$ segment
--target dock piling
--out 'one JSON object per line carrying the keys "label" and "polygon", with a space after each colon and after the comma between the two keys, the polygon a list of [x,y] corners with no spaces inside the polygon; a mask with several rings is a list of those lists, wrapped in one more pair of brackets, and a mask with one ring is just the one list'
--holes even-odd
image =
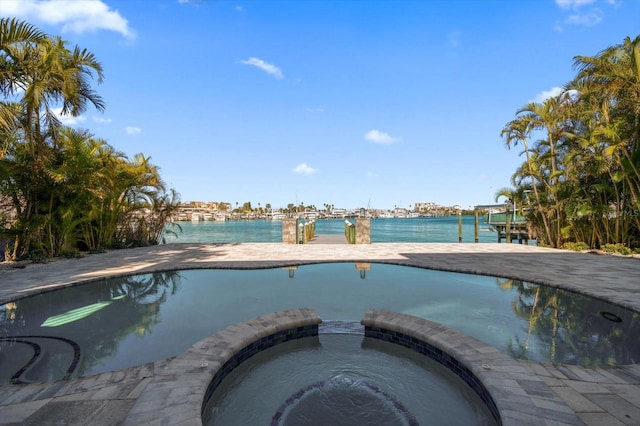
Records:
{"label": "dock piling", "polygon": [[475,210],[474,219],[474,242],[477,243],[479,242],[479,214],[477,210]]}

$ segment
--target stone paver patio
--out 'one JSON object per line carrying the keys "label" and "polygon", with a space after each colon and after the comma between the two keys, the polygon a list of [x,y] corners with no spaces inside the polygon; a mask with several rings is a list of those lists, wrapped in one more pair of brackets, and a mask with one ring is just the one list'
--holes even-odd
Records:
{"label": "stone paver patio", "polygon": [[[14,267],[22,265],[0,264],[0,304],[11,300],[57,287],[93,280],[100,277],[180,269],[219,268],[255,268],[297,265],[322,262],[379,262],[518,279],[555,286],[599,297],[640,312],[640,259],[571,252],[514,244],[451,244],[391,243],[364,245],[338,245],[334,244],[288,245],[276,243],[245,243],[241,244],[174,244],[111,252],[45,264],[30,264],[23,268]],[[125,370],[61,382],[0,387],[0,424],[118,424],[124,421],[155,375],[166,367],[167,360]],[[618,367],[587,368],[518,361],[528,375],[542,381],[555,392],[585,425],[640,425],[640,364]],[[560,420],[528,419],[519,424],[569,424]],[[551,402],[542,397],[536,399],[540,409]],[[169,424],[179,424],[179,420],[167,420]]]}

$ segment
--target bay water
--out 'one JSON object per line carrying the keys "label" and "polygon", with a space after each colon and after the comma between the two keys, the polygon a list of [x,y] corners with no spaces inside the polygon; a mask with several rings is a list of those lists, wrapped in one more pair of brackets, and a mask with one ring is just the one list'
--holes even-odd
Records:
{"label": "bay water", "polygon": [[[169,235],[165,237],[167,243],[232,243],[255,242],[282,242],[282,221],[254,220],[243,221],[235,221],[177,222],[183,230],[173,227],[168,228],[177,232],[177,236]],[[371,219],[371,243],[406,242],[449,243],[458,242],[458,217],[453,215],[448,217],[394,218],[385,218]],[[316,235],[344,235],[345,219],[324,219],[316,221]],[[474,242],[474,215],[462,216],[462,242]],[[490,230],[481,216],[479,222],[479,242],[483,243],[492,242],[497,242],[497,233]]]}

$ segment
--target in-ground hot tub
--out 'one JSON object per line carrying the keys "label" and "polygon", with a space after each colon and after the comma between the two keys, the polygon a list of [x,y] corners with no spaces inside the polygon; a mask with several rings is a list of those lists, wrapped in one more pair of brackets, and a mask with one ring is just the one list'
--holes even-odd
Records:
{"label": "in-ground hot tub", "polygon": [[[337,335],[335,333],[362,333],[362,327],[352,323],[330,321],[319,326],[320,319],[313,309],[302,308],[270,314],[231,326],[200,341],[159,370],[131,410],[123,426],[154,424],[168,418],[176,422],[216,424],[354,424],[360,421],[366,424],[414,424],[434,421],[447,424],[492,424],[517,425],[534,411],[536,421],[557,421],[576,425],[580,421],[559,397],[541,380],[513,359],[478,340],[427,320],[388,311],[368,310],[362,320],[366,337]],[[420,383],[426,377],[432,384]],[[547,409],[536,409],[542,403]],[[369,415],[371,410],[375,413],[374,420]]]}
{"label": "in-ground hot tub", "polygon": [[441,364],[412,350],[387,342],[358,335],[329,333],[324,332],[315,338],[311,337],[282,344],[256,355],[232,371],[215,390],[203,410],[203,423],[207,426],[260,424],[283,425],[412,425],[426,424],[469,425],[495,425],[495,420],[483,402],[465,382]]}

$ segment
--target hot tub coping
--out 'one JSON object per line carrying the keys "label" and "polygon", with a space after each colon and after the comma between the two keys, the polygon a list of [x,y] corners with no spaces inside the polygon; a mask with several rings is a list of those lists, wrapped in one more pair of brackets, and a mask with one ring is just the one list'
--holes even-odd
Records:
{"label": "hot tub coping", "polygon": [[409,315],[384,310],[368,309],[361,322],[365,329],[365,336],[379,339],[401,345],[412,349],[439,362],[460,377],[475,391],[492,413],[498,424],[504,425],[555,424],[584,424],[568,405],[540,378],[531,374],[524,366],[495,348],[462,333],[435,322]]}
{"label": "hot tub coping", "polygon": [[182,354],[171,360],[166,367],[157,373],[137,400],[122,425],[175,424],[201,426],[203,406],[219,382],[235,367],[256,353],[280,343],[291,340],[318,334],[318,325],[322,322],[315,310],[308,308],[299,308],[265,315],[232,325],[211,336],[198,341]]}
{"label": "hot tub coping", "polygon": [[[361,321],[367,337],[376,338],[409,347],[441,363],[467,383],[480,396],[500,425],[514,425],[539,424],[546,421],[580,425],[582,421],[548,385],[515,360],[476,339],[437,323],[409,315],[384,310],[368,309]],[[301,308],[272,313],[232,325],[217,333],[199,341],[182,354],[170,360],[164,368],[159,369],[136,401],[122,425],[175,424],[201,426],[203,408],[216,387],[233,368],[260,351],[286,341],[318,334],[318,325],[323,322],[313,308]]]}

